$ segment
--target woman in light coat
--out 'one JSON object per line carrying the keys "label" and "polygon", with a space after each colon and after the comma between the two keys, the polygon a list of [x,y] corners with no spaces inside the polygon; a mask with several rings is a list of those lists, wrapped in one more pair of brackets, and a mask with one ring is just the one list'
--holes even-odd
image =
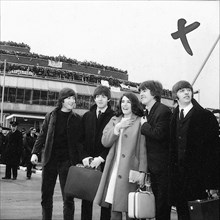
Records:
{"label": "woman in light coat", "polygon": [[[124,93],[120,99],[119,103],[118,114],[111,119],[103,131],[102,143],[105,147],[110,148],[101,180],[94,202],[105,207],[112,205],[111,220],[122,220],[122,213],[125,212],[128,220],[127,211],[128,213],[128,196],[129,192],[134,192],[138,187],[137,183],[140,185],[144,184],[145,173],[147,172],[147,160],[145,142],[144,136],[142,136],[140,131],[141,127],[140,119],[143,114],[139,101],[136,95],[132,93]],[[140,172],[136,183],[129,183],[129,174],[130,170],[135,170]]]}

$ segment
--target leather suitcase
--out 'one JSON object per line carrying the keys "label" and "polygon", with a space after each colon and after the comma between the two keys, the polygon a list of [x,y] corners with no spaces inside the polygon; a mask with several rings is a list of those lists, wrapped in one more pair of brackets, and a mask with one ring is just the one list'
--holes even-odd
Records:
{"label": "leather suitcase", "polygon": [[101,171],[89,168],[87,168],[76,166],[71,166],[69,169],[64,191],[68,196],[72,196],[76,198],[82,199],[84,200],[93,201],[93,200],[95,196],[101,179],[102,173]]}
{"label": "leather suitcase", "polygon": [[214,199],[213,197],[213,199],[201,200],[189,201],[188,204],[190,216],[190,220],[219,220],[219,198]]}
{"label": "leather suitcase", "polygon": [[138,218],[136,219],[142,218],[146,219],[146,218],[150,219],[155,217],[155,199],[153,193],[148,191],[140,191],[138,192],[130,192],[128,196],[128,216],[131,218]]}

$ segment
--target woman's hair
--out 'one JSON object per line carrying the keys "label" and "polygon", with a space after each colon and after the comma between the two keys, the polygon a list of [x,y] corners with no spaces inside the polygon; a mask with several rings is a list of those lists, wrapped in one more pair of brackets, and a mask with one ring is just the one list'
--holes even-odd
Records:
{"label": "woman's hair", "polygon": [[144,115],[143,113],[143,109],[136,95],[135,94],[130,92],[131,93],[124,93],[121,97],[117,106],[116,112],[116,116],[118,116],[123,115],[122,108],[121,110],[121,105],[123,97],[127,97],[130,101],[131,103],[131,107],[132,113],[138,116],[142,117]]}
{"label": "woman's hair", "polygon": [[149,89],[152,96],[154,96],[154,99],[158,102],[160,102],[162,93],[163,92],[163,88],[162,84],[158,81],[150,80],[146,81],[144,81],[144,82],[140,84],[139,89],[139,93],[142,90]]}

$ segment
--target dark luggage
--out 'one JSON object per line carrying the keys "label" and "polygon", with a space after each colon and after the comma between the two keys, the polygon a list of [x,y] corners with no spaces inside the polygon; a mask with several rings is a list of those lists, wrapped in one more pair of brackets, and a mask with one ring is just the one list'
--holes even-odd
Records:
{"label": "dark luggage", "polygon": [[89,168],[80,167],[76,166],[71,166],[69,169],[65,187],[64,192],[68,195],[81,199],[90,201],[94,201],[93,200],[95,196],[100,182],[102,173],[101,171]]}
{"label": "dark luggage", "polygon": [[188,204],[190,216],[190,220],[219,220],[219,198],[214,198],[212,199],[201,200],[189,201]]}

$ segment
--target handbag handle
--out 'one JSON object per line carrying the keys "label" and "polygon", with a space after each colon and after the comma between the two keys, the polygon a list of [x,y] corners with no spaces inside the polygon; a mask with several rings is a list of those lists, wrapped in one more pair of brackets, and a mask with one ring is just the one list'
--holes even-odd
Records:
{"label": "handbag handle", "polygon": [[87,167],[80,163],[75,165],[78,167],[84,168],[89,169],[90,169],[98,171],[101,171],[101,167],[99,165],[97,168]]}
{"label": "handbag handle", "polygon": [[[139,186],[137,190],[138,192],[150,194],[151,193],[153,193],[152,190],[151,184],[150,173],[147,173],[145,179],[145,183],[143,187]],[[145,190],[143,190],[141,189],[145,188]]]}

